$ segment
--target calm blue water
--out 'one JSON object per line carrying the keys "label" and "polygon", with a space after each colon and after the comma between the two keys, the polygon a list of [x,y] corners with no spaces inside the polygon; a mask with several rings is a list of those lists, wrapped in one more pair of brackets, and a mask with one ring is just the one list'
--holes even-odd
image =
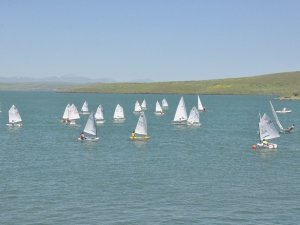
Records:
{"label": "calm blue water", "polygon": [[[0,224],[60,224],[69,225],[80,224],[234,224],[300,224],[300,101],[278,101],[269,96],[201,96],[202,101],[209,111],[201,114],[201,127],[197,128],[176,127],[170,124],[174,116],[180,95],[144,95],[68,94],[45,92],[0,92],[1,109],[0,122],[1,145],[0,150]],[[269,102],[271,98],[276,109],[284,107],[291,108],[292,113],[279,116],[285,126],[295,123],[296,129],[294,133],[280,137],[274,141],[280,146],[277,151],[265,152],[251,151],[251,145],[257,143],[257,132],[258,112],[266,112],[271,117]],[[74,103],[79,110],[85,99],[89,102],[89,109],[95,111],[99,104],[103,105],[106,122],[98,128],[100,141],[93,143],[77,143],[77,138],[85,123],[88,116],[82,116],[78,127],[68,127],[60,122],[66,103]],[[146,98],[148,109],[146,113],[151,140],[146,143],[131,142],[128,138],[138,119],[132,112],[136,100],[141,101]],[[22,117],[24,126],[19,129],[10,129],[5,126],[8,120],[8,110],[13,103],[17,106]],[[169,108],[165,116],[160,117],[153,115],[156,99],[161,101],[164,96],[168,100]],[[119,124],[113,123],[112,116],[117,102],[125,108],[126,122]],[[196,95],[184,95],[188,112],[196,103]]]}

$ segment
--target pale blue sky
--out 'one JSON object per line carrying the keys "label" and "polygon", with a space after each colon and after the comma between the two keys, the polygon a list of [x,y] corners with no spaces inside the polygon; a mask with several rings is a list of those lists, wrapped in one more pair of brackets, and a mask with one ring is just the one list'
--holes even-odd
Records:
{"label": "pale blue sky", "polygon": [[129,81],[139,79],[150,79],[156,81],[181,80],[200,80],[216,78],[249,76],[269,73],[300,70],[300,1],[296,0],[172,0],[55,0],[0,0],[0,77],[11,77],[15,76],[34,77],[58,76],[70,74],[92,78],[111,78],[118,81]]}

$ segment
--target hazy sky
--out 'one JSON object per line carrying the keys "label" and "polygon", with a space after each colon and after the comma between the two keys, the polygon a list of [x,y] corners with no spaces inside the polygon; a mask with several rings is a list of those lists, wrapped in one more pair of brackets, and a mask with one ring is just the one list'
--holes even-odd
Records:
{"label": "hazy sky", "polygon": [[247,76],[278,72],[300,70],[300,0],[294,0],[147,0],[0,0],[0,77],[11,77],[15,76],[34,77],[60,76],[70,74],[92,78],[111,78],[118,81],[128,81],[140,79],[150,79],[156,81],[179,80],[198,80],[218,78]]}

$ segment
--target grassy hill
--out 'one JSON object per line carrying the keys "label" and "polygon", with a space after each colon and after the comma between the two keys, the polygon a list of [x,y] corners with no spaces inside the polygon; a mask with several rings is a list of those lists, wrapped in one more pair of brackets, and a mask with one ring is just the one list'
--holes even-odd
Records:
{"label": "grassy hill", "polygon": [[84,92],[107,93],[168,93],[191,94],[257,94],[276,95],[284,97],[292,97],[290,96],[300,97],[300,71],[295,72],[280,73],[248,77],[238,78],[218,79],[214,80],[194,81],[166,82],[140,83],[99,83],[86,85],[82,85],[59,89],[62,92]]}

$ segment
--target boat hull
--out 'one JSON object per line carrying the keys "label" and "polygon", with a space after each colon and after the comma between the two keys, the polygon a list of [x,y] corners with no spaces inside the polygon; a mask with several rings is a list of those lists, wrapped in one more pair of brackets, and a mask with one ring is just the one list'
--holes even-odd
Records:
{"label": "boat hull", "polygon": [[10,124],[5,124],[9,127],[21,127],[24,125],[22,123],[18,123],[14,124],[8,123]]}
{"label": "boat hull", "polygon": [[95,141],[99,140],[99,137],[86,137],[85,139],[81,139],[79,136],[78,141],[84,142],[87,141],[85,142]]}
{"label": "boat hull", "polygon": [[148,136],[131,136],[128,138],[134,141],[147,141],[151,138]]}
{"label": "boat hull", "polygon": [[262,143],[257,143],[257,145],[259,148],[272,149],[277,149],[277,144],[271,143],[270,143],[267,145],[266,145]]}

